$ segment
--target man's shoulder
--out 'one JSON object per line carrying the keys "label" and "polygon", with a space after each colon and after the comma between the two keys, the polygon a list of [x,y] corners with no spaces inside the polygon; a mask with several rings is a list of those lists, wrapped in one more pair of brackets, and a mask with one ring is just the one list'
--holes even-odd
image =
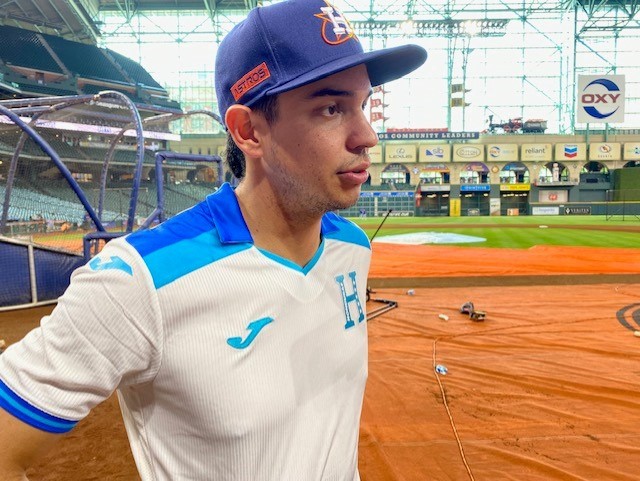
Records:
{"label": "man's shoulder", "polygon": [[363,230],[353,222],[333,212],[329,212],[324,215],[322,220],[323,226],[323,234],[326,239],[331,239],[357,245],[368,248],[370,248],[370,243],[369,239]]}
{"label": "man's shoulder", "polygon": [[215,225],[207,211],[205,202],[201,202],[156,226],[150,229],[140,230],[128,235],[125,239],[143,258],[154,252],[186,240],[192,239],[204,234],[216,230]]}
{"label": "man's shoulder", "polygon": [[149,271],[155,286],[158,289],[198,270],[208,265],[244,251],[250,247],[251,243],[241,242],[226,242],[222,240],[217,227],[212,218],[211,213],[205,201],[175,216],[152,229],[137,232],[128,236],[124,239],[139,255]]}

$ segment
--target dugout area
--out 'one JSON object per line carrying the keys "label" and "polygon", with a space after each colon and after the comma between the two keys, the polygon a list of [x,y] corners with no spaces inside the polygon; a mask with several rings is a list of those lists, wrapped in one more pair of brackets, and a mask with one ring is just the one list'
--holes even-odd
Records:
{"label": "dugout area", "polygon": [[[629,481],[638,479],[640,468],[640,428],[637,420],[640,409],[640,338],[633,335],[640,326],[640,260],[635,249],[544,247],[520,251],[523,260],[505,267],[503,260],[512,250],[473,248],[480,262],[475,273],[469,273],[466,248],[447,246],[402,246],[375,242],[371,275],[372,297],[397,301],[399,306],[369,321],[369,376],[362,416],[359,463],[362,481],[567,480]],[[137,474],[126,438],[116,397],[112,396],[69,433],[29,474],[32,481],[137,480]],[[52,308],[48,307],[0,313],[0,331],[9,344],[18,340]],[[474,322],[458,310],[468,300],[487,313],[485,322]],[[447,375],[435,374],[434,365],[447,366]],[[370,312],[381,305],[370,301],[367,307]]]}

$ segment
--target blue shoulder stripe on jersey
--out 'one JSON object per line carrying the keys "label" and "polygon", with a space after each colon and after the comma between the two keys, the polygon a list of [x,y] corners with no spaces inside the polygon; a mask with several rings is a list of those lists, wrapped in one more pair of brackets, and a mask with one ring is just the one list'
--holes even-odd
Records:
{"label": "blue shoulder stripe on jersey", "polygon": [[195,206],[169,219],[153,229],[136,232],[126,237],[127,242],[133,246],[144,260],[151,274],[156,288],[164,286],[206,265],[249,248],[254,244],[241,212],[235,193],[229,184],[225,183],[220,189]]}
{"label": "blue shoulder stripe on jersey", "polygon": [[253,243],[252,237],[242,215],[237,199],[232,187],[226,182],[215,193],[211,194],[203,201],[189,209],[169,219],[153,229],[138,231],[127,236],[127,241],[144,257],[157,250],[162,249],[174,243],[199,236],[204,233],[215,229],[222,243]]}
{"label": "blue shoulder stripe on jersey", "polygon": [[322,217],[322,227],[323,237],[337,240],[362,246],[371,249],[370,241],[362,229],[352,222],[332,212],[329,212]]}
{"label": "blue shoulder stripe on jersey", "polygon": [[7,385],[0,381],[0,407],[27,424],[43,431],[54,433],[64,433],[68,432],[76,426],[77,421],[72,421],[56,417],[38,409],[27,402],[14,393]]}
{"label": "blue shoulder stripe on jersey", "polygon": [[181,277],[209,264],[252,247],[251,243],[239,244],[222,244],[215,229],[195,237],[182,240],[169,245],[144,256],[144,260],[152,276],[155,287],[158,289],[176,280]]}

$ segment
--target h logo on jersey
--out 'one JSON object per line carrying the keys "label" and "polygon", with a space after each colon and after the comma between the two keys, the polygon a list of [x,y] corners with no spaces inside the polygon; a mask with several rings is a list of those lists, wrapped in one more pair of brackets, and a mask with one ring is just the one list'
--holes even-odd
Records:
{"label": "h logo on jersey", "polygon": [[354,303],[357,310],[357,322],[360,323],[364,320],[365,316],[358,294],[355,272],[349,272],[348,275],[351,280],[351,287],[350,285],[351,294],[347,295],[347,288],[345,284],[345,275],[339,275],[334,278],[340,287],[345,315],[346,318],[345,329],[351,328],[355,326],[355,322],[351,313],[350,304]]}
{"label": "h logo on jersey", "polygon": [[322,37],[325,42],[331,45],[338,45],[347,41],[352,38],[357,39],[353,29],[348,21],[343,15],[343,14],[325,0],[327,7],[321,7],[322,14],[315,14],[315,16],[323,20],[322,25]]}

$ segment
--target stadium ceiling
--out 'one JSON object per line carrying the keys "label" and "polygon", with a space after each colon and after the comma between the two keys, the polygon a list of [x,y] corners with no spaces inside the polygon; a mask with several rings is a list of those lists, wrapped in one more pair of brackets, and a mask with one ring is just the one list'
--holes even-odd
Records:
{"label": "stadium ceiling", "polygon": [[209,12],[212,18],[218,12],[228,10],[245,11],[257,6],[259,0],[71,0],[0,0],[0,24],[35,30],[42,33],[55,35],[71,40],[95,44],[100,34],[100,29],[93,19],[97,18],[100,11],[119,11],[128,19],[138,12],[166,10],[173,11],[199,10]]}

